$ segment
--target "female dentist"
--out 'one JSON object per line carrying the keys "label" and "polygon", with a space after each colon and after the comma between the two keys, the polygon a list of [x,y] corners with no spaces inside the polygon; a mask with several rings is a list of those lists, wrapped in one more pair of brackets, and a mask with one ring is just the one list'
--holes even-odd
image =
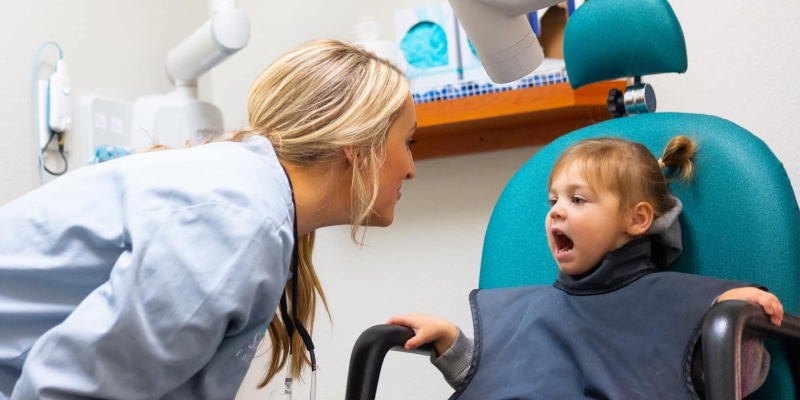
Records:
{"label": "female dentist", "polygon": [[313,367],[313,345],[304,327],[312,327],[317,299],[326,300],[310,260],[316,228],[350,223],[353,241],[360,226],[390,226],[403,181],[414,177],[415,169],[409,145],[417,123],[406,77],[395,66],[361,48],[334,40],[310,42],[280,57],[256,78],[248,98],[249,127],[226,134],[208,144],[180,150],[152,151],[77,170],[0,208],[0,357],[0,399],[80,399],[234,398],[268,325],[272,353],[263,386],[290,361],[291,374],[296,377],[307,364]]}

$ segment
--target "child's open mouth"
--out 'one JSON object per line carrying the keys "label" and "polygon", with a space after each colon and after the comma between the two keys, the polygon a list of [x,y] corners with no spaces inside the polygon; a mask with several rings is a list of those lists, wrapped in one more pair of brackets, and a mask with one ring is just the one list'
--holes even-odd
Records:
{"label": "child's open mouth", "polygon": [[553,228],[552,231],[557,250],[557,254],[559,255],[568,253],[572,251],[574,245],[572,240],[560,230]]}

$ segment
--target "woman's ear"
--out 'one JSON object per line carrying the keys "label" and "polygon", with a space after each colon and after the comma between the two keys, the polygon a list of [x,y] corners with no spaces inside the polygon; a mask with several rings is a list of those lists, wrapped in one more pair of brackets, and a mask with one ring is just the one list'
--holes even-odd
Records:
{"label": "woman's ear", "polygon": [[654,218],[654,212],[652,206],[647,202],[638,202],[630,212],[630,217],[626,231],[627,234],[633,237],[641,236],[649,230]]}
{"label": "woman's ear", "polygon": [[347,160],[350,165],[353,166],[354,160],[353,146],[349,145],[347,145],[342,148],[345,154]]}

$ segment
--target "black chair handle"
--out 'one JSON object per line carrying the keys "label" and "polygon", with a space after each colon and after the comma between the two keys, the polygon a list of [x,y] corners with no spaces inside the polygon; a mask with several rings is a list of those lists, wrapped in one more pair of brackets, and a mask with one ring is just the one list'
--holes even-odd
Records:
{"label": "black chair handle", "polygon": [[[800,343],[800,318],[785,313],[780,327],[772,324],[762,308],[743,301],[722,301],[711,307],[707,313],[702,326],[702,340],[704,363],[705,391],[707,400],[742,400],[740,376],[741,372],[740,357],[742,334],[746,331],[782,340],[786,346],[791,362],[797,355],[797,347]],[[800,375],[797,366],[793,364],[792,369],[796,387],[796,391],[800,390]]]}
{"label": "black chair handle", "polygon": [[[405,342],[414,336],[413,329],[405,327],[390,325],[376,325],[364,331],[355,343],[351,356],[345,398],[347,400],[375,400],[378,382],[383,361],[389,350],[405,351],[404,346]],[[434,347],[430,343],[407,352],[423,355],[429,355]]]}

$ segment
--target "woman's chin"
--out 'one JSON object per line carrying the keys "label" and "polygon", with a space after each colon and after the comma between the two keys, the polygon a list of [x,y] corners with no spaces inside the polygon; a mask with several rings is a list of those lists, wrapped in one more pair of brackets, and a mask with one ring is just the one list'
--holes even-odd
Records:
{"label": "woman's chin", "polygon": [[372,227],[386,227],[390,226],[393,222],[394,217],[393,213],[385,213],[382,215],[373,215],[369,220],[367,226]]}

